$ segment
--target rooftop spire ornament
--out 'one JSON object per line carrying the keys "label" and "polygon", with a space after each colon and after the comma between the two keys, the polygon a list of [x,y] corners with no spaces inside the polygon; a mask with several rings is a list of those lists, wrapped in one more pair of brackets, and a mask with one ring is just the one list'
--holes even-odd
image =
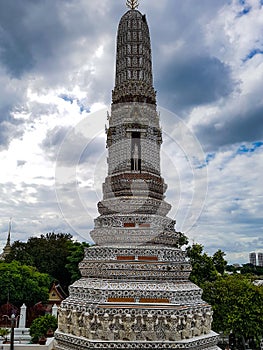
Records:
{"label": "rooftop spire ornament", "polygon": [[126,3],[127,7],[128,7],[133,10],[137,8],[138,8],[139,4],[138,0],[127,0]]}

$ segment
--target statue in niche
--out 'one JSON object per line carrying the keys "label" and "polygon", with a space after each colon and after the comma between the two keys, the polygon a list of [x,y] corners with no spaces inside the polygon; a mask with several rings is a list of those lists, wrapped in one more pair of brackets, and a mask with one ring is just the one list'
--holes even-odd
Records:
{"label": "statue in niche", "polygon": [[156,332],[158,339],[166,339],[166,335],[168,324],[168,323],[167,319],[162,316],[158,316],[157,315],[158,321],[156,325]]}
{"label": "statue in niche", "polygon": [[120,318],[123,317],[119,314],[117,314],[113,316],[112,326],[114,326],[113,333],[114,331],[114,339],[116,340],[120,340],[120,331],[122,330],[122,326],[120,322]]}
{"label": "statue in niche", "polygon": [[84,314],[85,313],[81,312],[79,317],[78,318],[78,330],[79,336],[84,336],[85,331],[84,328]]}
{"label": "statue in niche", "polygon": [[188,339],[192,337],[192,315],[189,313],[186,314],[182,321],[183,327],[181,335],[182,335],[182,339]]}
{"label": "statue in niche", "polygon": [[81,315],[81,313],[75,310],[73,310],[71,320],[71,334],[75,335],[76,336],[80,336],[81,334],[80,335],[79,319]]}
{"label": "statue in niche", "polygon": [[212,315],[210,311],[206,311],[204,314],[202,330],[202,333],[207,334],[211,332]]}
{"label": "statue in niche", "polygon": [[201,313],[197,313],[194,319],[193,336],[200,336],[202,332],[202,327],[201,329],[202,321],[202,315]]}
{"label": "statue in niche", "polygon": [[106,313],[105,313],[102,320],[98,319],[98,323],[100,326],[100,327],[97,332],[97,334],[100,339],[109,340],[114,340],[114,334],[110,328],[111,324],[110,318],[108,314]]}
{"label": "statue in niche", "polygon": [[66,309],[60,309],[58,315],[58,327],[59,331],[64,332],[62,333],[66,333],[68,331],[67,324],[68,323],[67,314],[68,313]]}
{"label": "statue in niche", "polygon": [[95,335],[95,331],[93,329],[92,331],[92,326],[95,324],[97,315],[95,314],[94,314],[92,319],[91,320],[91,316],[89,312],[85,312],[83,316],[84,322],[85,328],[84,326],[83,332],[83,336],[89,339],[94,339]]}
{"label": "statue in niche", "polygon": [[126,314],[123,321],[120,317],[119,322],[123,327],[124,328],[120,330],[119,335],[120,340],[136,341],[136,336],[133,330],[133,325],[137,323],[136,319],[135,321],[132,320],[132,316],[130,314]]}
{"label": "statue in niche", "polygon": [[66,322],[67,326],[66,329],[66,333],[71,333],[72,329],[72,310],[68,310],[67,313],[66,318]]}
{"label": "statue in niche", "polygon": [[155,327],[158,323],[158,317],[155,322],[153,315],[149,313],[146,318],[146,320],[142,319],[142,324],[145,325],[146,329],[146,330],[142,332],[142,334],[144,338],[144,340],[155,341],[157,340],[157,336],[155,331]]}
{"label": "statue in niche", "polygon": [[169,329],[165,332],[166,338],[166,340],[175,341],[181,340],[181,333],[179,327],[180,329],[180,318],[179,316],[171,315],[170,322],[168,323]]}
{"label": "statue in niche", "polygon": [[139,149],[137,144],[135,144],[134,147],[133,153],[134,169],[135,171],[139,171]]}
{"label": "statue in niche", "polygon": [[139,340],[143,340],[145,339],[142,333],[143,325],[144,324],[143,321],[143,317],[142,315],[138,315],[136,318],[136,322],[134,322],[134,327],[133,325],[134,331],[134,332],[136,335],[136,339]]}

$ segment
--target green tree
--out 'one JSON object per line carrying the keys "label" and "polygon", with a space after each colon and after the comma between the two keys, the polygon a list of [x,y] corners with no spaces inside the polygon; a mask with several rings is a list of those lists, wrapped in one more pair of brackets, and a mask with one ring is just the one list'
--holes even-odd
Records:
{"label": "green tree", "polygon": [[192,266],[192,271],[190,276],[190,280],[194,283],[195,283],[199,286],[202,287],[203,283],[207,281],[215,281],[218,275],[218,271],[216,269],[213,259],[203,252],[203,246],[199,244],[193,244],[193,246],[190,246],[186,248],[187,257],[188,257]]}
{"label": "green tree", "polygon": [[14,261],[10,263],[2,262],[0,264],[0,305],[6,303],[7,299],[13,304],[19,306],[23,303],[25,303],[28,305],[33,305],[40,301],[45,302],[48,298],[48,293],[49,287],[51,280],[49,275],[38,272],[36,268],[30,266],[22,265],[18,261]]}
{"label": "green tree", "polygon": [[242,275],[243,274],[256,274],[256,266],[252,265],[254,264],[246,263],[248,264],[243,264],[242,268],[240,270]]}
{"label": "green tree", "polygon": [[37,237],[30,237],[27,242],[23,243],[18,241],[13,244],[11,248],[11,253],[7,256],[6,261],[9,262],[15,260],[20,261],[21,263],[33,266],[37,268],[39,272],[48,273],[53,279],[58,280],[63,288],[66,290],[71,281],[71,277],[70,273],[66,267],[67,262],[67,257],[71,254],[70,249],[72,245],[72,236],[69,234],[57,233],[50,233]]}
{"label": "green tree", "polygon": [[226,265],[226,266],[225,270],[232,273],[237,273],[237,271],[241,270],[239,269],[241,268],[233,265]]}
{"label": "green tree", "polygon": [[241,274],[252,274],[256,276],[263,276],[263,267],[261,266],[255,266],[252,264],[248,263],[243,265],[241,269],[240,268]]}
{"label": "green tree", "polygon": [[83,260],[84,256],[84,252],[86,247],[89,247],[89,244],[85,242],[82,243],[78,242],[71,242],[69,245],[69,254],[67,257],[67,262],[66,267],[71,277],[70,282],[71,283],[72,283],[80,278],[81,276],[78,265]]}
{"label": "green tree", "polygon": [[227,261],[224,259],[225,253],[219,249],[220,250],[216,251],[212,257],[212,260],[217,271],[222,275],[224,274],[227,265]]}
{"label": "green tree", "polygon": [[32,323],[30,327],[30,333],[33,342],[37,342],[40,337],[42,336],[46,336],[47,333],[50,328],[54,332],[57,328],[57,318],[49,314],[46,314],[46,315],[36,318]]}
{"label": "green tree", "polygon": [[235,335],[242,336],[247,340],[251,337],[253,337],[258,340],[263,336],[263,287],[258,287],[254,285],[249,277],[237,274],[217,278],[217,281],[207,282],[203,283],[203,298],[212,305],[214,311],[213,320],[213,329],[216,331],[223,331],[227,334],[232,330]]}
{"label": "green tree", "polygon": [[11,252],[8,255],[5,260],[6,262],[10,262],[14,260],[18,261],[23,265],[34,266],[34,260],[32,256],[31,257],[31,253],[29,250],[26,242],[16,241],[12,244],[11,248]]}
{"label": "green tree", "polygon": [[176,232],[179,238],[178,240],[178,244],[177,247],[180,248],[184,245],[187,245],[189,243],[188,239],[185,235],[184,233],[180,232]]}

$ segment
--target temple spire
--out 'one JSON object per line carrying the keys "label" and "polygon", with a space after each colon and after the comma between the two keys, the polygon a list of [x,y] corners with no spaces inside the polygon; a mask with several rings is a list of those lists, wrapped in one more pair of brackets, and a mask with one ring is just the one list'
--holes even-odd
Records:
{"label": "temple spire", "polygon": [[8,230],[8,234],[6,246],[10,246],[11,231],[11,222],[12,218],[10,218],[9,223]]}
{"label": "temple spire", "polygon": [[8,235],[6,244],[4,248],[3,247],[3,251],[1,255],[0,253],[0,260],[4,260],[7,255],[11,252],[11,242],[10,244],[11,240],[11,219],[10,217],[8,228]]}
{"label": "temple spire", "polygon": [[127,0],[126,3],[127,7],[133,10],[137,8],[138,8],[139,4],[139,1],[137,0]]}
{"label": "temple spire", "polygon": [[116,66],[115,87],[113,91],[112,98],[112,104],[134,102],[138,102],[152,104],[156,105],[156,94],[153,85],[152,63],[151,44],[149,29],[146,18],[146,16],[135,10],[139,5],[137,0],[127,0],[127,5],[131,10],[127,11],[121,18],[118,29],[117,41]]}

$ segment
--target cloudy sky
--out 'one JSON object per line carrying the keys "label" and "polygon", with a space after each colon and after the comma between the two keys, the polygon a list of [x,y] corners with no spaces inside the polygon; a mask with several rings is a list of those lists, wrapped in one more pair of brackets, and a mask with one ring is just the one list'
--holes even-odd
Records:
{"label": "cloudy sky", "polygon": [[[169,215],[177,220],[177,229],[186,233],[190,240],[204,245],[206,251],[211,254],[220,249],[227,253],[228,262],[248,262],[248,252],[263,251],[263,179],[263,0],[141,0],[140,11],[146,13],[151,32],[155,88],[158,92],[158,108],[161,113],[164,141],[162,148],[162,174],[168,184],[167,201],[174,205]],[[9,218],[12,217],[12,240],[26,240],[31,236],[52,231],[72,233],[77,240],[89,240],[89,232],[93,226],[93,219],[97,216],[96,205],[101,198],[101,185],[106,173],[105,129],[107,109],[110,113],[111,91],[114,85],[115,40],[118,21],[126,9],[124,0],[0,0],[0,7],[0,194],[1,207],[0,228],[0,250],[5,245]]]}

